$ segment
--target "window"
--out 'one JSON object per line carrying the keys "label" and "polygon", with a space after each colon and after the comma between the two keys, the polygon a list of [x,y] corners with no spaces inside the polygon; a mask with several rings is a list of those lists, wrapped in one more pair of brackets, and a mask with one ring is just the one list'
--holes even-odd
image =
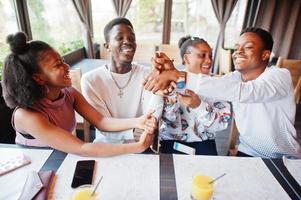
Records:
{"label": "window", "polygon": [[27,2],[31,28],[34,41],[35,40],[40,40],[44,41],[48,43],[56,49],[63,55],[73,50],[83,47],[81,24],[79,17],[74,6],[70,0],[28,0]]}
{"label": "window", "polygon": [[1,75],[2,69],[4,62],[5,57],[9,54],[10,50],[9,51],[9,46],[6,42],[6,39],[7,35],[12,34],[18,31],[18,25],[15,11],[14,2],[13,0],[0,0],[0,22],[1,26],[0,33],[0,50],[1,48],[0,55],[0,81],[1,79]]}
{"label": "window", "polygon": [[[162,39],[163,21],[164,4],[164,0],[133,0],[129,9],[126,16],[133,24],[136,36],[137,43],[150,44],[160,44]],[[105,0],[101,1],[97,0],[92,0],[92,10],[93,26],[94,36],[95,42],[104,43],[104,37],[103,33],[104,27],[110,20],[117,17],[116,12],[111,0]]]}
{"label": "window", "polygon": [[112,0],[93,0],[91,1],[92,7],[92,16],[93,26],[94,38],[94,42],[96,42],[102,44],[104,43],[104,36],[103,31],[106,24],[111,20],[116,17],[117,17],[115,10],[112,3]]}
{"label": "window", "polygon": [[[171,44],[177,44],[179,38],[189,34],[189,35],[201,37],[208,41],[211,47],[215,48],[216,43],[219,31],[220,30],[219,23],[216,18],[211,2],[207,0],[174,0],[172,7],[171,32]],[[224,44],[225,48],[233,48],[235,42],[239,36],[242,27],[247,1],[243,0],[238,0],[238,1],[226,25],[225,34],[225,42]]]}
{"label": "window", "polygon": [[133,0],[126,16],[133,24],[136,36],[137,43],[142,44],[160,44],[162,40],[163,25],[164,5],[164,0]]}
{"label": "window", "polygon": [[242,27],[246,9],[247,1],[243,0],[238,0],[238,1],[233,11],[232,12],[230,17],[226,25],[225,33],[225,37],[224,46],[227,50],[227,48],[232,48],[233,50],[235,42],[238,40]]}
{"label": "window", "polygon": [[180,38],[186,35],[197,36],[205,39],[210,45],[213,49],[215,46],[219,31],[219,24],[217,20],[212,6],[211,1],[205,0],[174,0],[172,6],[171,32],[171,37],[170,44],[177,44]]}

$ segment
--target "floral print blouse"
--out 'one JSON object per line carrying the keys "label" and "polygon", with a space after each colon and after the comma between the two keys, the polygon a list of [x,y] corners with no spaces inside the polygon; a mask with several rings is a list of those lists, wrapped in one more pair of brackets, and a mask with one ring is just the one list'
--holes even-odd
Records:
{"label": "floral print blouse", "polygon": [[176,96],[176,92],[173,92],[171,95],[164,97],[164,102],[162,120],[159,131],[159,140],[175,140],[187,142],[197,142],[206,140],[211,139],[215,139],[215,133],[222,130],[226,129],[229,121],[231,117],[231,108],[230,103],[223,101],[215,101],[211,99],[201,97],[201,104],[196,108],[192,109],[183,105],[178,101]]}

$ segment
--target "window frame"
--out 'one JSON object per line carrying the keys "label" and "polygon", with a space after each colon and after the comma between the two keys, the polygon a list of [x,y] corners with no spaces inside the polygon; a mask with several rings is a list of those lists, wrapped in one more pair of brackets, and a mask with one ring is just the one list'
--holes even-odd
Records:
{"label": "window frame", "polygon": [[[16,12],[17,21],[18,23],[19,29],[27,34],[29,39],[31,40],[32,38],[32,34],[27,5],[27,1],[25,0],[14,0]],[[161,43],[164,44],[170,44],[171,25],[172,7],[173,0],[164,0],[164,6],[163,23],[163,27]],[[90,8],[91,23],[92,31],[93,29],[93,25],[92,8]],[[68,56],[69,54],[73,54],[77,50],[70,52],[62,56]],[[92,5],[91,0],[89,0],[90,2],[91,7]],[[92,33],[93,37],[94,33]]]}
{"label": "window frame", "polygon": [[[14,0],[16,16],[18,25],[20,30],[27,34],[29,40],[31,40],[33,39],[29,15],[28,10],[27,0]],[[80,47],[82,48],[76,49],[61,56],[68,58],[65,60],[70,60],[70,63],[68,64],[71,64],[83,58],[83,54],[84,55],[86,59],[86,54],[78,53],[82,51],[84,47]],[[90,14],[92,17],[92,11],[90,7]],[[91,27],[93,24],[91,20]],[[93,27],[92,27],[92,31],[93,29]],[[80,54],[80,58],[79,56]]]}

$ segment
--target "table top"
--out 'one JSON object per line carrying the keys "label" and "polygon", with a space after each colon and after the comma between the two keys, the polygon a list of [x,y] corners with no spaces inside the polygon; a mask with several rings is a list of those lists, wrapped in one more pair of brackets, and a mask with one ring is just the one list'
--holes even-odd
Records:
{"label": "table top", "polygon": [[[160,199],[168,200],[171,199],[178,199],[177,192],[176,176],[175,175],[174,159],[172,154],[159,154],[160,182]],[[287,169],[283,163],[281,159],[262,159],[262,160],[268,169],[284,190],[291,199],[301,199],[301,188],[297,181],[294,178]],[[52,170],[57,171],[67,155],[66,153],[54,150],[41,168],[40,171]],[[10,148],[25,148],[17,145],[0,144],[0,149],[9,147]],[[231,159],[227,157],[214,156],[214,159],[218,160],[227,159]],[[30,149],[35,149],[34,147]]]}

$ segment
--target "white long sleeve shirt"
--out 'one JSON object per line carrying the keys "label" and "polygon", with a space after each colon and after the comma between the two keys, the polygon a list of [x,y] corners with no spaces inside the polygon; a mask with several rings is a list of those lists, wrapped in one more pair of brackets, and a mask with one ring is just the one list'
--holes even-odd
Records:
{"label": "white long sleeve shirt", "polygon": [[225,75],[221,77],[206,77],[188,73],[187,78],[187,88],[191,88],[200,95],[219,100],[231,101],[233,105],[234,116],[238,130],[240,134],[239,138],[240,142],[238,150],[247,154],[254,156],[277,158],[284,156],[289,156],[301,158],[301,151],[300,147],[301,139],[293,126],[295,118],[296,106],[294,100],[293,87],[291,77],[289,71],[285,69],[272,66],[268,68],[257,78],[251,81],[243,82],[241,78],[241,74],[237,71]]}
{"label": "white long sleeve shirt", "polygon": [[[129,118],[138,117],[152,110],[157,110],[154,114],[158,119],[162,112],[162,106],[159,105],[163,103],[162,97],[154,95],[151,92],[144,90],[143,82],[145,77],[149,74],[151,68],[133,64],[133,70],[124,74],[119,74],[111,72],[104,65],[96,69],[86,73],[82,76],[81,83],[82,94],[93,107],[99,112],[106,117],[125,118]],[[104,132],[96,129],[96,142],[98,141],[110,143],[122,143],[126,140],[133,140],[133,130],[131,129],[127,131],[115,132]],[[129,81],[127,86],[122,90],[123,96],[121,97],[117,94],[120,92],[112,78],[113,75],[119,86],[124,86]],[[131,72],[133,73],[130,81]]]}

